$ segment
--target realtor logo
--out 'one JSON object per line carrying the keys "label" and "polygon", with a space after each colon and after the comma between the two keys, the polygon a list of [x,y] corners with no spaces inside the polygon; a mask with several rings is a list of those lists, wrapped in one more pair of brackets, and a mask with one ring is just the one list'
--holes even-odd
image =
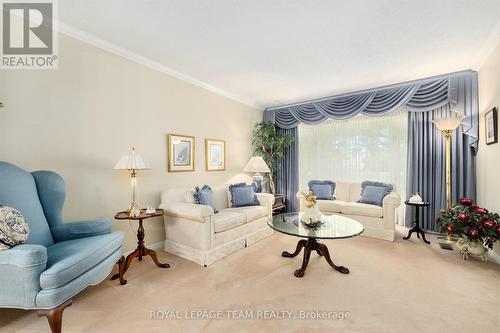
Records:
{"label": "realtor logo", "polygon": [[57,68],[57,37],[54,26],[57,21],[55,16],[57,13],[55,0],[51,0],[23,2],[8,0],[4,0],[2,4],[2,40],[1,69],[53,69]]}

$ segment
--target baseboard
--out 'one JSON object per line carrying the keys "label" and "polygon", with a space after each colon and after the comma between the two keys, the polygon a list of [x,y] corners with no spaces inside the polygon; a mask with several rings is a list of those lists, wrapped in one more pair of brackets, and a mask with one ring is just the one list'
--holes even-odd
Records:
{"label": "baseboard", "polygon": [[[158,250],[164,250],[164,247],[165,241],[160,241],[162,242],[159,242],[151,244],[146,244],[145,246],[150,249],[153,250],[157,251]],[[134,251],[135,249],[128,251],[123,253],[124,256],[126,256]]]}

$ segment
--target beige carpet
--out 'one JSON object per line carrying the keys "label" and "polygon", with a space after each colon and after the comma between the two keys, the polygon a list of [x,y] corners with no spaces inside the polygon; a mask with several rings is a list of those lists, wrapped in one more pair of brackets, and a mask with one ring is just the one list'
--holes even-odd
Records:
{"label": "beige carpet", "polygon": [[[500,266],[491,262],[463,261],[457,253],[440,250],[435,243],[429,246],[416,239],[405,241],[399,236],[394,243],[361,237],[351,239],[326,242],[336,263],[347,266],[352,272],[347,276],[332,270],[322,258],[313,253],[306,275],[301,279],[293,277],[293,271],[300,266],[301,258],[287,259],[280,256],[282,250],[294,250],[297,238],[277,234],[232,255],[206,268],[160,251],[160,259],[173,265],[170,269],[158,269],[148,257],[142,262],[134,261],[127,275],[128,285],[122,287],[115,281],[106,280],[98,286],[89,288],[73,299],[74,304],[64,312],[63,332],[254,332],[465,332],[498,333],[500,325]],[[46,319],[37,317],[33,311],[2,309],[0,313],[0,332],[49,332]],[[185,316],[184,311],[199,310],[219,311],[220,319],[151,319],[150,311],[177,310],[180,316]],[[332,317],[341,312],[350,314],[350,319],[300,319],[301,311],[313,315],[319,310]],[[285,312],[263,312],[266,311],[290,311],[291,319],[256,319],[257,316],[289,315]],[[235,319],[240,313],[230,311],[249,310],[244,314],[255,319]]]}

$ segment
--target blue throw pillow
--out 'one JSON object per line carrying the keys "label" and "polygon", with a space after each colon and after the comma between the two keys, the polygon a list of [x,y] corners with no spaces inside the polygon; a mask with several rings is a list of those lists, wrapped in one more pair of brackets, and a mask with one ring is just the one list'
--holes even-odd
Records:
{"label": "blue throw pillow", "polygon": [[208,185],[205,185],[201,188],[197,186],[196,185],[193,195],[195,203],[198,204],[207,205],[213,208],[214,212],[214,213],[218,213],[218,211],[215,206],[213,200],[213,193],[211,189]]}
{"label": "blue throw pillow", "polygon": [[316,199],[327,200],[333,200],[335,199],[334,194],[336,185],[335,182],[327,180],[323,181],[317,180],[312,180],[308,182],[309,190],[313,192],[313,194],[318,198]]}
{"label": "blue throw pillow", "polygon": [[357,201],[360,203],[370,204],[375,205],[382,206],[384,197],[393,191],[393,185],[379,182],[368,181],[364,181],[361,185],[362,188],[361,193],[361,198]]}
{"label": "blue throw pillow", "polygon": [[255,206],[261,205],[260,204],[255,193],[255,189],[254,185],[248,185],[244,183],[239,183],[237,184],[233,184],[229,186],[229,190],[231,194],[231,201],[232,207]]}

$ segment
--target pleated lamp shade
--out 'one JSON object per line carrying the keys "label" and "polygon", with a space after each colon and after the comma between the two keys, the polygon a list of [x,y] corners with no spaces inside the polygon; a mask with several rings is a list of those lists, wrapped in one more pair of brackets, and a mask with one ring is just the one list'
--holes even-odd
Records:
{"label": "pleated lamp shade", "polygon": [[244,172],[259,172],[257,173],[264,172],[270,172],[269,168],[262,157],[258,156],[255,156],[251,158],[247,164],[244,169]]}
{"label": "pleated lamp shade", "polygon": [[135,153],[135,149],[133,147],[132,150],[132,154],[128,155],[123,155],[117,163],[114,168],[114,169],[119,170],[146,170],[151,169],[151,167],[149,163],[141,157],[141,155]]}

